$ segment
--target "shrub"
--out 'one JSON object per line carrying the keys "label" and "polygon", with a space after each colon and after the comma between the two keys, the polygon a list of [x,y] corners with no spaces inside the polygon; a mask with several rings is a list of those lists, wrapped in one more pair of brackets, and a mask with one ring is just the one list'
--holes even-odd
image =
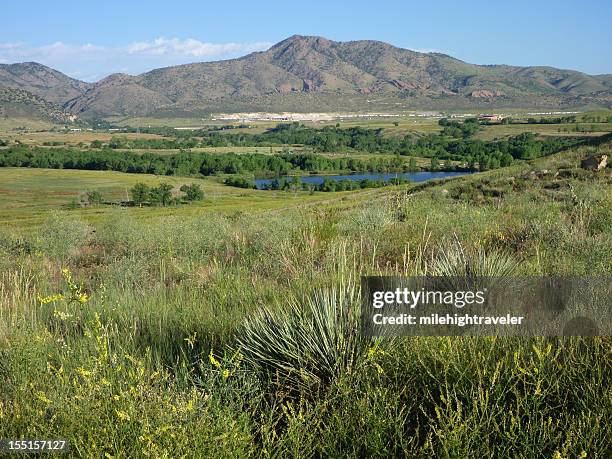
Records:
{"label": "shrub", "polygon": [[191,185],[184,184],[180,188],[181,192],[185,193],[185,199],[188,201],[199,201],[204,199],[204,193],[199,184],[192,183]]}
{"label": "shrub", "polygon": [[274,382],[291,391],[297,391],[308,394],[327,385],[338,375],[344,372],[350,372],[367,349],[369,340],[361,335],[359,325],[359,309],[358,294],[355,285],[322,290],[302,301],[289,300],[283,309],[273,310],[266,307],[245,322],[238,334],[237,345],[246,362],[255,369],[266,382]]}
{"label": "shrub", "polygon": [[452,245],[440,251],[438,256],[433,263],[433,274],[441,276],[454,277],[466,277],[470,278],[487,277],[509,277],[516,273],[519,265],[518,261],[511,256],[496,250],[491,250],[487,251],[481,246],[475,249],[471,250],[466,249],[457,239]]}
{"label": "shrub", "polygon": [[92,234],[92,228],[86,223],[79,219],[76,219],[63,213],[55,212],[45,222],[40,241],[43,252],[49,256],[63,261],[71,258],[77,253],[79,249],[86,245]]}
{"label": "shrub", "polygon": [[87,195],[87,199],[90,204],[101,204],[103,199],[101,193],[98,191],[94,190],[92,191],[88,191],[86,195]]}
{"label": "shrub", "polygon": [[253,180],[242,177],[229,177],[224,180],[224,184],[230,186],[248,189],[256,189],[257,187]]}

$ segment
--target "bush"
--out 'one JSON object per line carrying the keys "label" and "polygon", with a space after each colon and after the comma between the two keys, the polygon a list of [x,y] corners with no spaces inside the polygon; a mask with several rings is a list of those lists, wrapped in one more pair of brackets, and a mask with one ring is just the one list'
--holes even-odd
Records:
{"label": "bush", "polygon": [[45,222],[40,241],[42,251],[50,257],[63,261],[67,260],[76,255],[80,248],[84,247],[88,242],[92,235],[93,228],[83,221],[65,213],[55,212]]}
{"label": "bush", "polygon": [[192,183],[191,185],[184,184],[180,188],[181,192],[185,193],[185,199],[188,201],[199,201],[204,199],[204,193],[199,184]]}
{"label": "bush", "polygon": [[246,362],[258,372],[265,382],[278,384],[287,390],[304,394],[311,394],[316,390],[326,387],[339,374],[351,371],[368,348],[369,340],[361,335],[359,324],[359,309],[358,293],[355,286],[349,286],[322,290],[302,301],[292,299],[282,308],[274,310],[267,307],[262,308],[259,313],[246,320],[238,335],[237,341],[238,351],[243,355]]}
{"label": "bush", "polygon": [[456,241],[451,245],[439,251],[438,257],[434,260],[433,267],[433,274],[439,276],[477,278],[484,277],[509,277],[515,274],[518,270],[519,262],[511,256],[496,250],[486,250],[481,246],[471,250],[464,248],[460,241]]}
{"label": "bush", "polygon": [[253,180],[242,177],[229,177],[224,180],[224,184],[240,188],[251,189],[256,189],[257,187]]}

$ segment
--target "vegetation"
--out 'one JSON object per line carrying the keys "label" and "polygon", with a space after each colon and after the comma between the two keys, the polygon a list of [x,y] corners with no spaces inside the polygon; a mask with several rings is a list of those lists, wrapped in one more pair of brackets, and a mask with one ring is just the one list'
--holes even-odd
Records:
{"label": "vegetation", "polygon": [[157,128],[146,130],[152,132],[175,136],[179,138],[129,140],[125,138],[115,138],[107,145],[111,148],[122,149],[182,149],[208,147],[254,147],[288,145],[303,145],[311,147],[317,152],[353,151],[358,152],[396,154],[415,157],[435,157],[475,164],[494,161],[507,165],[514,158],[523,159],[536,157],[554,152],[564,147],[578,144],[580,139],[549,139],[541,140],[531,133],[523,133],[503,141],[484,141],[471,139],[481,128],[476,119],[469,119],[463,122],[453,121],[443,118],[438,122],[444,128],[440,133],[416,136],[410,133],[399,137],[384,136],[382,129],[370,129],[358,127],[344,128],[333,126],[315,129],[297,123],[289,124],[281,124],[260,134],[222,134],[206,131],[185,131],[179,133]]}
{"label": "vegetation", "polygon": [[291,171],[314,172],[332,171],[370,172],[403,171],[405,164],[402,159],[394,156],[386,158],[375,157],[367,160],[363,160],[349,157],[329,158],[324,156],[308,154],[304,155],[288,154],[267,155],[261,154],[240,154],[179,153],[171,155],[139,154],[109,150],[93,151],[60,148],[52,149],[19,146],[0,151],[0,167],[25,167],[94,170],[110,170],[134,173],[147,173],[161,175],[189,176],[198,175],[208,176],[221,173],[230,174],[239,174],[247,172],[271,175],[285,175]]}
{"label": "vegetation", "polygon": [[[510,165],[515,160],[531,159],[551,154],[573,145],[588,142],[584,139],[568,138],[555,138],[537,139],[534,134],[524,133],[508,139],[493,141],[485,141],[467,138],[451,139],[445,134],[424,136],[415,141],[407,136],[402,140],[393,140],[375,135],[369,129],[342,130],[369,134],[365,137],[357,136],[358,148],[368,149],[369,141],[378,146],[386,146],[389,141],[399,148],[395,155],[374,156],[364,159],[349,156],[331,157],[321,155],[285,153],[277,154],[223,154],[183,152],[169,155],[143,154],[107,149],[81,150],[83,149],[29,147],[22,144],[0,150],[0,167],[24,167],[93,170],[110,170],[124,172],[182,176],[206,176],[218,174],[250,174],[264,176],[280,176],[292,173],[355,172],[405,172],[416,168],[414,157],[431,157],[430,170],[488,170]],[[274,130],[284,141],[299,140],[306,143],[308,135],[316,137],[329,129],[317,130],[298,127]],[[461,129],[446,121],[445,129]],[[330,128],[329,132],[334,135],[339,132],[338,128]],[[407,163],[400,155],[411,155]],[[477,126],[472,121],[460,125]],[[354,139],[353,134],[346,134],[346,139]],[[158,140],[141,140],[138,142],[158,142]],[[605,141],[608,137],[603,137],[593,143]],[[441,159],[445,165],[440,166]]]}
{"label": "vegetation", "polygon": [[462,122],[454,121],[446,119],[448,118],[443,118],[439,120],[439,125],[443,127],[442,134],[447,136],[461,138],[461,137],[466,138],[473,136],[480,128],[477,118],[469,118]]}
{"label": "vegetation", "polygon": [[[244,211],[239,201],[224,201],[225,213],[190,211],[192,206],[109,209],[102,219],[92,218],[100,209],[57,210],[57,206],[35,208],[45,220],[33,225],[26,219],[0,231],[0,438],[67,438],[71,444],[70,456],[180,457],[240,456],[425,457],[607,457],[609,453],[612,372],[609,338],[468,338],[425,337],[374,341],[362,337],[357,319],[361,297],[359,278],[363,274],[412,275],[475,272],[491,274],[608,275],[612,258],[612,214],[609,171],[591,172],[576,167],[586,155],[610,153],[610,142],[597,146],[584,146],[501,169],[436,183],[358,191],[327,202],[305,194],[279,199],[279,208]],[[74,176],[73,189],[97,189],[110,196],[128,183],[142,191],[160,187],[160,178],[109,172],[10,169],[18,181],[3,180],[9,206],[22,206],[14,189],[25,185],[30,200],[37,183],[29,177],[45,173],[45,187],[64,187],[66,181],[49,178]],[[202,180],[192,179],[206,191],[255,194]],[[3,214],[3,221],[25,217],[14,209]],[[169,176],[172,189],[186,184]],[[108,189],[105,181],[127,180]],[[272,201],[274,193],[258,193]]]}
{"label": "vegetation", "polygon": [[240,188],[253,189],[257,189],[256,183],[252,180],[248,178],[236,176],[230,176],[223,181],[226,185]]}
{"label": "vegetation", "polygon": [[[132,203],[139,206],[143,205],[155,205],[166,206],[172,204],[176,204],[180,202],[181,198],[174,198],[172,193],[173,185],[163,182],[156,187],[149,187],[148,185],[138,182],[131,188],[130,193],[132,199]],[[180,191],[184,193],[183,199],[189,202],[204,200],[204,193],[199,184],[194,183],[189,185],[185,184],[180,187]]]}
{"label": "vegetation", "polygon": [[90,204],[101,204],[103,200],[102,195],[99,191],[95,190],[91,190],[93,191],[88,191],[86,195],[87,199]]}
{"label": "vegetation", "polygon": [[180,191],[184,193],[186,201],[198,201],[204,199],[204,193],[199,184],[192,184],[188,185],[186,184],[180,187]]}
{"label": "vegetation", "polygon": [[[378,188],[393,185],[408,184],[409,180],[403,177],[398,177],[387,180],[379,180],[365,179],[357,180],[345,179],[339,180],[329,179],[325,179],[319,184],[308,183],[301,180],[299,176],[291,178],[274,179],[268,184],[262,187],[262,189],[274,190],[293,191],[303,190],[310,191],[332,192],[356,190],[370,188]],[[231,184],[227,180],[225,184]]]}

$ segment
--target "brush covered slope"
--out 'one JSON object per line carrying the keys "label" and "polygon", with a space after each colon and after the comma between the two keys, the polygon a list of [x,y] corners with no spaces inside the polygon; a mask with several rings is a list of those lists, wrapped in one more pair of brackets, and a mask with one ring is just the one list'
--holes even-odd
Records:
{"label": "brush covered slope", "polygon": [[[96,85],[92,92],[71,102],[68,107],[76,113],[104,116],[123,114],[161,113],[169,114],[267,110],[316,111],[387,109],[422,107],[434,108],[488,106],[546,106],[557,107],[596,104],[607,106],[612,102],[609,77],[591,76],[579,72],[543,67],[480,66],[467,63],[443,54],[414,52],[377,41],[336,42],[319,37],[293,36],[273,46],[268,51],[249,54],[242,58],[224,61],[191,64],[159,69],[134,77],[123,75]],[[122,90],[138,91],[140,100],[134,107],[104,105],[108,88],[115,85],[118,78],[123,80]],[[143,104],[149,104],[143,113]]]}
{"label": "brush covered slope", "polygon": [[25,90],[50,102],[62,105],[68,101],[83,94],[90,86],[90,84],[70,77],[58,71],[41,64],[34,62],[23,62],[25,63],[7,64],[0,64],[0,86]]}
{"label": "brush covered slope", "polygon": [[34,94],[24,90],[0,86],[0,119],[18,119],[39,120],[49,122],[55,124],[70,124],[77,121],[77,116],[68,112],[58,104],[52,103]]}

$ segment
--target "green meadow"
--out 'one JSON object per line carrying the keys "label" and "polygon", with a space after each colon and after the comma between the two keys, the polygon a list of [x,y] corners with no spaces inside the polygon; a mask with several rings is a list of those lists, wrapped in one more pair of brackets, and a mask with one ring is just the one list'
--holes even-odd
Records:
{"label": "green meadow", "polygon": [[[321,193],[307,194],[241,189],[223,185],[222,178],[207,178],[163,177],[145,174],[130,174],[108,171],[91,171],[14,168],[0,168],[0,197],[0,228],[10,227],[18,231],[30,231],[43,224],[50,213],[64,211],[69,215],[91,221],[102,221],[119,212],[141,220],[165,215],[188,216],[210,213],[234,214],[244,212],[276,211],[303,205],[314,205],[341,200],[353,201],[355,197],[341,193],[329,194]],[[96,205],[84,207],[74,204],[89,191],[99,191],[105,201],[118,202],[129,199],[130,189],[137,183],[143,183],[153,187],[165,182],[173,185],[175,194],[182,184],[199,184],[206,195],[203,201],[172,207],[127,208],[110,205]]]}
{"label": "green meadow", "polygon": [[[221,177],[184,177],[61,169],[0,168],[0,438],[65,438],[70,444],[69,457],[545,457],[549,458],[610,457],[612,432],[612,341],[606,336],[561,338],[435,337],[375,339],[362,336],[359,328],[360,278],[364,275],[436,275],[451,272],[467,275],[609,275],[612,264],[612,177],[609,168],[597,172],[581,169],[580,160],[595,154],[612,154],[612,141],[573,148],[552,155],[453,179],[339,193],[246,190],[223,185]],[[136,182],[155,186],[162,182],[171,184],[175,194],[182,184],[198,183],[204,192],[203,201],[166,206],[79,205],[79,198],[88,191],[99,191],[107,202],[125,201]]]}

